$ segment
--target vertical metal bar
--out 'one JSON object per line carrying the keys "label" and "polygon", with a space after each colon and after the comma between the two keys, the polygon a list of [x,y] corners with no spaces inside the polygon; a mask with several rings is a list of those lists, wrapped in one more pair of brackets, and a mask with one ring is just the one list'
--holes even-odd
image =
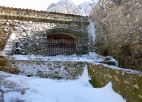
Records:
{"label": "vertical metal bar", "polygon": [[55,47],[54,42],[55,40],[53,36],[53,38],[52,45],[53,43],[52,48],[53,56],[55,53],[54,49]]}
{"label": "vertical metal bar", "polygon": [[63,40],[65,39],[65,36],[61,35],[64,37],[62,37],[62,41],[63,45],[62,46],[64,51],[62,52],[66,54],[65,44]]}
{"label": "vertical metal bar", "polygon": [[50,55],[52,55],[52,47],[53,39],[51,37],[51,43],[50,47],[51,47]]}
{"label": "vertical metal bar", "polygon": [[47,54],[51,56],[53,55],[62,54],[72,54],[76,52],[75,49],[76,51],[75,46],[75,39],[69,36],[62,34],[58,34],[54,35],[51,35],[47,37],[48,42],[47,43],[48,47],[47,50],[48,48],[47,52],[48,50]]}

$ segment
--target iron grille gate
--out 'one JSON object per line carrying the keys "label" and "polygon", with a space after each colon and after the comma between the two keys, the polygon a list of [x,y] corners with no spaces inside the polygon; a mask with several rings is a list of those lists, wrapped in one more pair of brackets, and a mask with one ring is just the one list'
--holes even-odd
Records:
{"label": "iron grille gate", "polygon": [[51,56],[63,54],[68,55],[75,53],[75,39],[72,37],[67,35],[61,34],[51,34],[53,35],[48,35],[47,38],[48,47],[47,50],[47,55]]}

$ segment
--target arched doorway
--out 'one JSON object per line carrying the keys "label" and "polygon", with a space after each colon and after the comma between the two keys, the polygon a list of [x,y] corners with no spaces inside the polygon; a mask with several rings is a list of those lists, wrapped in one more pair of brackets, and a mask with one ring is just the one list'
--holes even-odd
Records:
{"label": "arched doorway", "polygon": [[75,38],[69,35],[63,34],[50,34],[52,35],[48,35],[47,38],[48,47],[47,50],[47,55],[51,56],[63,54],[61,55],[69,55],[75,53]]}

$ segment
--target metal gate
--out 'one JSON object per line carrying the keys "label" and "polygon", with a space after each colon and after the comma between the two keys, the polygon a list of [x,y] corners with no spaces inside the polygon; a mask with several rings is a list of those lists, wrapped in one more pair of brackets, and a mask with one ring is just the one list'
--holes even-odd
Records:
{"label": "metal gate", "polygon": [[63,54],[61,55],[69,55],[75,53],[75,39],[71,36],[63,34],[51,34],[53,35],[48,35],[47,38],[48,47],[47,50],[47,55],[51,56]]}

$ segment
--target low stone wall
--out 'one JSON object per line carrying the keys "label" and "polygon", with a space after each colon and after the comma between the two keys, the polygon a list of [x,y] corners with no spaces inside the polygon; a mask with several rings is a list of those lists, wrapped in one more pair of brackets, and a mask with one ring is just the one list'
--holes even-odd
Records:
{"label": "low stone wall", "polygon": [[10,63],[8,59],[7,59],[3,56],[0,55],[0,71],[2,71],[14,74],[18,74],[20,72],[17,68],[13,67],[11,63]]}
{"label": "low stone wall", "polygon": [[18,61],[14,60],[12,61],[12,65],[16,67],[19,71],[20,69],[20,74],[26,75],[29,76],[37,76],[45,78],[60,79],[75,79],[79,78],[80,75],[81,77],[84,68],[86,67],[88,68],[88,72],[91,79],[90,82],[94,87],[98,87],[99,88],[103,87],[110,82],[112,82],[112,86],[114,90],[115,91],[121,95],[126,99],[126,102],[142,102],[142,72],[137,71],[133,70],[129,70],[111,66],[106,65],[87,62],[68,61],[26,61],[22,60]]}
{"label": "low stone wall", "polygon": [[113,89],[125,98],[127,102],[142,102],[142,72],[139,72],[131,70],[127,70],[116,68],[112,68],[109,66],[100,64],[96,65],[98,64],[88,64],[88,68],[89,74],[91,78],[90,83],[91,81],[91,84],[95,87],[102,87],[106,85],[107,83],[112,82],[113,88]]}
{"label": "low stone wall", "polygon": [[82,62],[66,61],[22,61],[18,60],[20,61],[12,61],[12,64],[20,70],[20,74],[30,76],[37,76],[45,78],[60,79],[78,79],[82,74],[83,70],[86,65],[86,64]]}

